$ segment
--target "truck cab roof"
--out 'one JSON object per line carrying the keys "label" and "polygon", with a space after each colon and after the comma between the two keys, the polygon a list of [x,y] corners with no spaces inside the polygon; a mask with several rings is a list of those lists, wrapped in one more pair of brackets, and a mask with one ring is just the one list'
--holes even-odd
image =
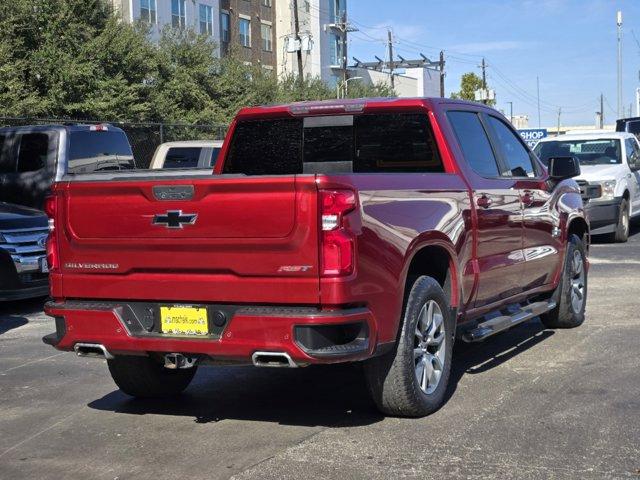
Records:
{"label": "truck cab roof", "polygon": [[435,97],[393,98],[378,98],[336,99],[317,101],[305,101],[293,103],[242,108],[238,113],[237,118],[244,119],[248,117],[283,116],[289,115],[294,116],[329,115],[346,114],[358,114],[384,110],[419,108],[431,109],[436,105],[453,104],[481,109],[489,110],[495,113],[500,113],[492,108],[480,103],[463,100]]}

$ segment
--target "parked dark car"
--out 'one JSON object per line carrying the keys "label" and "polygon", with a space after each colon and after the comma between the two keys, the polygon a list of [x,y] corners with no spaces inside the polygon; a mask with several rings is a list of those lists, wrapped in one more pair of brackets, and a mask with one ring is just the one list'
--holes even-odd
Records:
{"label": "parked dark car", "polygon": [[4,301],[44,296],[48,295],[48,270],[46,259],[45,244],[48,233],[48,219],[44,213],[34,209],[0,202],[0,301]]}
{"label": "parked dark car", "polygon": [[85,173],[110,170],[126,170],[135,168],[132,151],[126,135],[121,129],[108,125],[72,125],[25,126],[0,128],[0,201],[41,209],[46,195],[54,181],[60,180],[65,173]]}

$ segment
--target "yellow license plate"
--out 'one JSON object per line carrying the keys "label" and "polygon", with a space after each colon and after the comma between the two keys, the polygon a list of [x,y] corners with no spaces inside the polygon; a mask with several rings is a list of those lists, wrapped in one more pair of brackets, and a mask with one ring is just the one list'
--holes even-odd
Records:
{"label": "yellow license plate", "polygon": [[209,334],[207,308],[191,307],[163,307],[160,308],[161,326],[162,333],[168,334],[201,336]]}

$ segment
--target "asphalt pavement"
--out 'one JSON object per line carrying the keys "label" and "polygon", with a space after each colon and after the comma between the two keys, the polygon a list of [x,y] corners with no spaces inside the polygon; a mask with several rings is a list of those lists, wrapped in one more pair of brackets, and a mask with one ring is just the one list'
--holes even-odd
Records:
{"label": "asphalt pavement", "polygon": [[240,368],[201,368],[183,397],[172,401],[137,401],[117,391],[103,360],[81,358],[54,350],[41,342],[41,337],[53,331],[53,321],[41,313],[42,300],[0,305],[0,479],[269,479],[329,478],[514,479],[573,479],[640,478],[640,228],[636,227],[628,244],[592,244],[587,316],[584,326],[570,330],[546,330],[537,319],[478,345],[456,344],[449,397],[444,407],[429,417],[418,419],[383,418],[369,400],[358,366],[319,367],[291,370]]}

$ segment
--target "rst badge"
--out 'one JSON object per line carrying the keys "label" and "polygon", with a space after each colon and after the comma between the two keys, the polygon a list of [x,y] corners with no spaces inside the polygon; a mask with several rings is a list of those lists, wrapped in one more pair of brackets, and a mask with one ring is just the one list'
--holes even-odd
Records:
{"label": "rst badge", "polygon": [[163,214],[158,214],[153,217],[153,225],[159,225],[171,229],[182,229],[184,225],[191,225],[195,224],[198,214],[185,214],[180,210],[171,210]]}

